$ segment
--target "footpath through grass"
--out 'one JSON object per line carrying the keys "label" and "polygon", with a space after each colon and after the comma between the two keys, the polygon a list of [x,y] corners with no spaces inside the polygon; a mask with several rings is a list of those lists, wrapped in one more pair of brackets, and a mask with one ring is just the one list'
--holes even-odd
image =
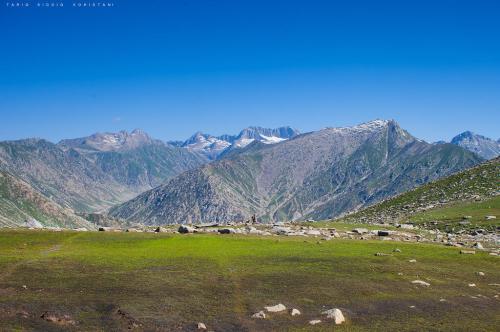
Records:
{"label": "footpath through grass", "polygon": [[[0,330],[31,330],[44,331],[59,330],[106,331],[133,328],[137,330],[196,330],[196,322],[204,322],[211,331],[319,331],[342,330],[441,331],[496,331],[500,325],[500,259],[483,253],[472,255],[459,255],[459,249],[433,245],[379,241],[334,240],[318,242],[313,238],[259,237],[225,235],[177,235],[138,233],[15,231],[0,231]],[[303,315],[292,317],[287,313],[275,314],[264,320],[251,319],[252,314],[278,302],[300,310]],[[333,307],[342,309],[347,319],[346,325],[336,326],[320,313]],[[63,319],[52,323],[39,317],[45,312]],[[425,287],[410,284],[416,278],[432,285]],[[322,319],[322,323],[313,327],[307,323],[313,319]],[[391,256],[373,256],[377,252],[385,252]],[[392,252],[397,247],[402,252]],[[485,276],[476,275],[480,270]]]}

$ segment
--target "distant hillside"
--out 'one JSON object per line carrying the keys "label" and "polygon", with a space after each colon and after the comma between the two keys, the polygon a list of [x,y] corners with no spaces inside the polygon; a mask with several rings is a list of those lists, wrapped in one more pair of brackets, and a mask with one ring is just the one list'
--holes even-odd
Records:
{"label": "distant hillside", "polygon": [[482,157],[486,159],[491,159],[496,157],[500,155],[500,140],[498,141],[485,137],[481,135],[475,134],[469,131],[466,131],[456,136],[451,140],[451,144],[455,144],[475,153]]}
{"label": "distant hillside", "polygon": [[342,220],[348,222],[369,222],[373,223],[384,222],[400,222],[413,221],[420,222],[436,220],[460,220],[469,215],[470,219],[475,218],[477,222],[485,220],[486,215],[498,213],[500,189],[500,158],[496,158],[480,165],[424,185],[415,189],[379,203],[355,213],[345,216]]}
{"label": "distant hillside", "polygon": [[178,142],[174,141],[169,143],[175,146],[181,146],[191,151],[200,153],[212,160],[219,158],[222,154],[232,150],[238,150],[245,147],[253,142],[260,142],[264,144],[273,144],[285,141],[299,135],[299,131],[287,126],[273,129],[258,127],[249,127],[244,129],[237,135],[223,135],[215,137],[209,134],[205,134],[201,132],[197,132],[184,142]]}
{"label": "distant hillside", "polygon": [[27,183],[4,171],[0,171],[0,227],[10,227],[25,226],[26,221],[33,224],[37,221],[44,226],[57,226],[67,228],[74,228],[78,227],[93,228],[93,226],[85,220],[75,215],[72,210],[60,206],[38,192]]}
{"label": "distant hillside", "polygon": [[65,207],[70,207],[76,211],[87,212],[99,211],[132,198],[142,192],[157,186],[174,176],[201,165],[206,162],[206,158],[182,148],[175,147],[151,138],[141,131],[135,131],[130,134],[123,132],[116,134],[96,134],[89,137],[62,141],[57,145],[42,139],[29,139],[0,142],[0,169],[8,172],[24,180],[39,192]]}
{"label": "distant hillside", "polygon": [[164,184],[140,195],[132,200],[111,209],[111,216],[148,224],[161,224],[191,222],[224,222],[248,220],[254,213],[261,221],[319,219],[332,218],[348,211],[365,206],[480,163],[482,159],[469,151],[451,144],[432,145],[417,139],[401,128],[395,121],[376,120],[352,127],[330,128],[297,136],[277,144],[259,144],[255,142],[237,153],[228,153],[221,159],[194,170],[183,173]]}

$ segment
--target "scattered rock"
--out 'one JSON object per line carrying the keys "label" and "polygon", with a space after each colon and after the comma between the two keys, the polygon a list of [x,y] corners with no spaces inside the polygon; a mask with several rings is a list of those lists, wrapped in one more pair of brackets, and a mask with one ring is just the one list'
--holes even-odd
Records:
{"label": "scattered rock", "polygon": [[397,227],[404,229],[409,229],[411,230],[415,228],[414,225],[410,224],[401,224]]}
{"label": "scattered rock", "polygon": [[315,325],[321,323],[321,320],[316,320],[318,319],[309,321],[310,326],[311,325]]}
{"label": "scattered rock", "polygon": [[379,252],[375,253],[375,256],[392,256],[390,254],[382,253]]}
{"label": "scattered rock", "polygon": [[301,312],[297,309],[293,308],[291,311],[291,316],[296,316],[301,315]]}
{"label": "scattered rock", "polygon": [[469,283],[468,286],[471,287],[476,287],[476,284],[474,283]]}
{"label": "scattered rock", "polygon": [[392,251],[394,252],[398,252],[399,253],[402,251],[398,248],[397,248]]}
{"label": "scattered rock", "polygon": [[194,233],[195,230],[196,229],[190,226],[185,225],[181,225],[178,230],[179,233],[183,234],[190,233]]}
{"label": "scattered rock", "polygon": [[222,228],[217,231],[221,234],[232,234],[236,233],[234,229],[232,228]]}
{"label": "scattered rock", "polygon": [[429,285],[430,287],[430,284],[424,281],[420,280],[414,280],[410,283],[414,284],[428,287]]}
{"label": "scattered rock", "polygon": [[265,315],[264,311],[260,311],[256,313],[251,316],[253,318],[261,319],[265,319],[266,317],[266,313]]}
{"label": "scattered rock", "polygon": [[21,310],[17,312],[16,311],[16,315],[21,317],[24,318],[29,318],[30,316],[29,312],[28,312],[25,310]]}
{"label": "scattered rock", "polygon": [[326,314],[328,319],[334,319],[336,325],[343,323],[344,321],[345,323],[345,319],[340,309],[334,308],[323,312],[323,314]]}
{"label": "scattered rock", "polygon": [[446,302],[446,299],[442,298],[438,301],[442,302]]}
{"label": "scattered rock", "polygon": [[134,329],[140,327],[141,325],[137,320],[128,313],[121,309],[117,309],[115,312],[116,315],[127,323],[128,327],[128,329]]}
{"label": "scattered rock", "polygon": [[467,216],[463,216],[463,219],[467,220],[468,219],[472,219],[472,216],[466,215]]}
{"label": "scattered rock", "polygon": [[487,220],[492,220],[497,218],[495,217],[497,216],[489,215],[484,218]]}
{"label": "scattered rock", "polygon": [[471,250],[462,250],[461,249],[460,254],[475,254],[475,251]]}
{"label": "scattered rock", "polygon": [[416,259],[412,259],[407,262],[413,263],[416,263],[417,262]]}
{"label": "scattered rock", "polygon": [[274,306],[266,306],[265,309],[266,311],[271,312],[278,312],[285,311],[287,307],[280,303]]}
{"label": "scattered rock", "polygon": [[351,231],[358,234],[364,234],[369,232],[368,229],[364,228],[356,228]]}
{"label": "scattered rock", "polygon": [[473,248],[480,250],[483,250],[484,248],[480,242],[476,242],[473,246]]}
{"label": "scattered rock", "polygon": [[75,325],[75,321],[68,315],[59,316],[53,313],[45,312],[39,317],[42,319],[48,322],[54,323],[58,325],[64,325],[62,326],[69,325]]}
{"label": "scattered rock", "polygon": [[485,276],[485,273],[480,271],[475,273],[479,276]]}
{"label": "scattered rock", "polygon": [[198,330],[206,330],[207,328],[205,324],[201,322],[200,321],[197,325]]}

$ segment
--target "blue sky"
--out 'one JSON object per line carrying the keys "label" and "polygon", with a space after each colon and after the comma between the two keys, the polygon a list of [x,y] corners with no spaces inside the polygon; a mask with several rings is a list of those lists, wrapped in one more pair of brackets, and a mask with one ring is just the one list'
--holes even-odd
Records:
{"label": "blue sky", "polygon": [[316,130],[328,126],[351,125],[377,118],[394,119],[416,136],[431,141],[450,138],[461,131],[470,130],[496,139],[500,137],[500,1],[369,1],[177,0],[116,0],[113,8],[71,8],[71,1],[64,1],[65,8],[8,8],[3,1],[0,8],[0,139],[42,137],[56,142],[62,138],[83,136],[94,132],[141,128],[160,140],[185,139],[197,130],[215,134],[234,133],[249,125],[272,127],[290,125],[304,131]]}

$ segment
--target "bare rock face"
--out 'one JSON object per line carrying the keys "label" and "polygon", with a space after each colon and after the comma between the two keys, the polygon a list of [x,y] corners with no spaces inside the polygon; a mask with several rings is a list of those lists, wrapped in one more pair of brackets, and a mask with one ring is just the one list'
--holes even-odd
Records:
{"label": "bare rock face", "polygon": [[496,157],[500,155],[500,141],[496,141],[492,139],[485,137],[481,135],[475,134],[469,131],[466,131],[454,137],[451,141],[451,143],[462,147],[473,152],[486,159],[491,159]]}

